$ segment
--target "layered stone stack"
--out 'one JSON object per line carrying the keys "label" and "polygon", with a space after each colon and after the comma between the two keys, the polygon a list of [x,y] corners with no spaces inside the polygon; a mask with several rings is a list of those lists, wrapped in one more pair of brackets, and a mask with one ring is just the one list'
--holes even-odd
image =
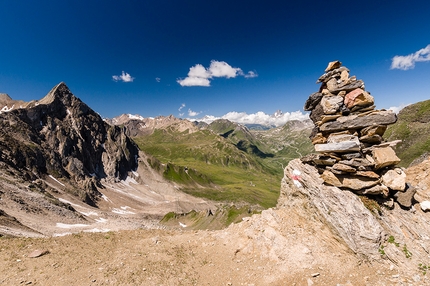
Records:
{"label": "layered stone stack", "polygon": [[372,95],[365,90],[364,82],[349,74],[349,70],[338,61],[329,63],[323,75],[316,81],[321,84],[319,91],[311,94],[304,107],[304,111],[311,111],[310,117],[315,126],[310,137],[317,153],[302,158],[302,162],[311,164],[317,167],[322,178],[326,184],[350,190],[360,195],[377,195],[386,198],[393,197],[404,207],[412,207],[413,187],[409,188],[405,182],[406,176],[403,170],[394,166],[400,162],[392,147],[401,141],[384,142],[383,135],[388,125],[397,122],[397,117],[394,112],[386,110],[375,110],[374,99]]}

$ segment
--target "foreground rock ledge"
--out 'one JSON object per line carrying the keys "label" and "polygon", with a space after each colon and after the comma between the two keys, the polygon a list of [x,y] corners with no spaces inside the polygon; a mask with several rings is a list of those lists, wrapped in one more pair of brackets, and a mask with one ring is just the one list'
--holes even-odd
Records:
{"label": "foreground rock ledge", "polygon": [[320,177],[316,168],[310,165],[302,163],[299,159],[295,159],[288,164],[284,171],[284,177],[282,181],[280,197],[278,203],[278,208],[313,208],[323,221],[325,221],[335,234],[340,236],[351,250],[360,255],[369,259],[377,259],[381,257],[378,251],[380,245],[386,235],[382,226],[354,193],[347,191],[343,191],[336,187],[324,185],[324,181]]}

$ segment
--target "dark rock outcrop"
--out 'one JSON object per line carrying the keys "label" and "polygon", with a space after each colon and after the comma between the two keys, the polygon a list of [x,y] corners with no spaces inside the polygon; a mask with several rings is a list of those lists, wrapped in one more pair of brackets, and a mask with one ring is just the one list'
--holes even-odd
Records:
{"label": "dark rock outcrop", "polygon": [[108,125],[101,117],[78,98],[74,96],[65,83],[61,83],[56,86],[41,100],[28,103],[22,108],[16,108],[0,113],[0,160],[7,164],[27,180],[34,180],[39,177],[49,175],[59,179],[64,178],[73,186],[71,191],[76,193],[84,201],[92,205],[99,194],[96,187],[101,179],[124,179],[129,171],[135,170],[137,166],[138,149],[134,142],[129,139],[120,127]]}

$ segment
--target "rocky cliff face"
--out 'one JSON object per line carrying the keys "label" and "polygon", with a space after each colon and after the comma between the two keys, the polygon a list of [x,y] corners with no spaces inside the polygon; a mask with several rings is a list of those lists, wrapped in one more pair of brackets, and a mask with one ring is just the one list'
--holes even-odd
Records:
{"label": "rocky cliff face", "polygon": [[138,148],[125,134],[123,129],[110,125],[103,121],[101,117],[78,98],[74,96],[65,83],[60,83],[51,90],[43,99],[23,105],[5,97],[4,103],[11,105],[0,114],[0,161],[18,175],[30,181],[35,180],[40,177],[50,175],[57,179],[64,178],[75,187],[71,191],[76,193],[89,204],[93,204],[98,194],[96,187],[100,179],[124,179],[128,172],[137,168]]}

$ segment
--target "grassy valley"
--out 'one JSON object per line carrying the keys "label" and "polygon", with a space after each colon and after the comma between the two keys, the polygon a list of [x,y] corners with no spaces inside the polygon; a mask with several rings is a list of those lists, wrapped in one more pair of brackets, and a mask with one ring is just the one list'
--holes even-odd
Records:
{"label": "grassy valley", "polygon": [[[272,131],[251,131],[241,125],[225,120],[218,120],[199,130],[178,128],[173,124],[166,128],[155,129],[151,134],[133,137],[135,141],[143,151],[152,156],[150,164],[156,169],[163,173],[164,177],[178,183],[182,191],[196,196],[218,201],[249,205],[259,208],[266,208],[275,206],[279,195],[280,183],[283,173],[283,168],[291,159],[299,157],[300,152],[308,152],[310,143],[305,131],[301,130],[303,136],[299,136],[287,127]],[[292,134],[294,139],[287,137]]]}

